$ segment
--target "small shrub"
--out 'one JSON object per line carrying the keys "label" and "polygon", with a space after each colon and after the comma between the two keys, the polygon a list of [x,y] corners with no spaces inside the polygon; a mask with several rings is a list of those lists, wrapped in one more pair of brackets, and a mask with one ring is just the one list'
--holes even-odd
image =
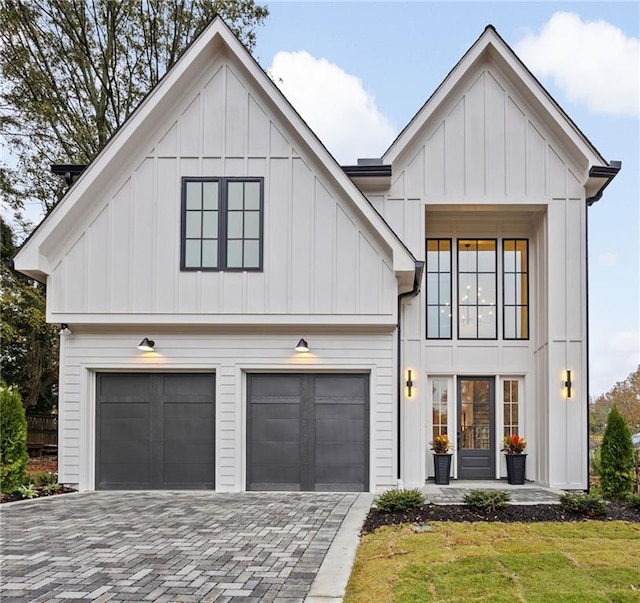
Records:
{"label": "small shrub", "polygon": [[561,505],[564,510],[587,516],[605,516],[607,512],[607,505],[603,498],[597,494],[591,493],[565,493],[560,500]]}
{"label": "small shrub", "polygon": [[424,495],[417,489],[402,490],[394,489],[383,493],[377,498],[376,503],[378,510],[385,512],[401,512],[413,509],[419,509],[424,505],[425,501]]}
{"label": "small shrub", "polygon": [[499,509],[507,507],[511,499],[509,492],[500,490],[484,490],[474,489],[464,496],[464,503],[472,508],[479,510],[484,510],[494,512]]}
{"label": "small shrub", "polygon": [[57,484],[58,480],[58,477],[56,473],[44,471],[30,471],[27,476],[28,483],[33,483],[37,487],[43,487],[47,486],[51,484]]}
{"label": "small shrub", "polygon": [[28,460],[27,447],[27,424],[25,414],[20,395],[17,390],[2,387],[0,393],[0,490],[5,493],[11,493],[17,491],[23,483]]}
{"label": "small shrub", "polygon": [[30,499],[38,497],[39,493],[34,484],[24,485],[20,486],[17,490],[23,498]]}
{"label": "small shrub", "polygon": [[623,499],[632,492],[635,481],[634,466],[634,454],[630,430],[624,418],[615,405],[609,413],[606,427],[601,448],[601,461],[600,466],[602,490],[606,498],[615,499]]}
{"label": "small shrub", "polygon": [[57,493],[61,488],[60,484],[56,482],[57,483],[51,483],[47,484],[42,487],[42,490],[45,495],[52,495]]}
{"label": "small shrub", "polygon": [[627,500],[631,505],[636,510],[640,511],[640,494],[635,494],[635,493],[628,496]]}

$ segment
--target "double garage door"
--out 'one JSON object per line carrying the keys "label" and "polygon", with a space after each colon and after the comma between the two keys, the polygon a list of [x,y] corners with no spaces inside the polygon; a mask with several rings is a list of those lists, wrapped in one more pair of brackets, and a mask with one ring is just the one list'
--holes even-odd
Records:
{"label": "double garage door", "polygon": [[[368,491],[368,375],[248,374],[247,379],[247,490],[329,490]],[[213,489],[215,485],[215,378],[213,374],[134,374],[103,373],[97,376],[96,489]]]}

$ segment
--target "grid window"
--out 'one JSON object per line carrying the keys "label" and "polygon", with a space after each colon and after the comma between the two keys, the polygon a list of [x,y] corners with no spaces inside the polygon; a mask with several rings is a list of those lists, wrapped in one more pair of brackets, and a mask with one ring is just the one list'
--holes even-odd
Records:
{"label": "grid window", "polygon": [[262,270],[263,208],[263,180],[259,178],[242,179],[230,178],[183,178],[182,199],[183,214],[182,219],[182,270]]}
{"label": "grid window", "polygon": [[503,244],[503,295],[504,299],[503,314],[503,339],[528,339],[529,335],[528,281],[528,241],[524,239],[504,239]]}
{"label": "grid window", "polygon": [[519,434],[519,380],[504,380],[503,385],[503,414],[504,436],[506,437]]}
{"label": "grid window", "polygon": [[496,240],[464,239],[458,241],[458,338],[463,339],[497,339],[496,297],[497,281],[496,250],[497,244]]}
{"label": "grid window", "polygon": [[448,379],[436,378],[432,380],[432,441],[439,435],[448,433]]}
{"label": "grid window", "polygon": [[451,240],[445,239],[427,239],[426,248],[427,269],[426,273],[427,283],[427,339],[451,339],[452,335],[451,282]]}

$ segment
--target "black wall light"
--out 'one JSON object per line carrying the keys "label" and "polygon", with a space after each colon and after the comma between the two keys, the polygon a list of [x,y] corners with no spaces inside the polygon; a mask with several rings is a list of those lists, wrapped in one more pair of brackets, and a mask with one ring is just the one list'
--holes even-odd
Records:
{"label": "black wall light", "polygon": [[296,353],[297,352],[309,352],[309,347],[305,339],[301,338],[297,344],[295,348]]}
{"label": "black wall light", "polygon": [[567,369],[566,372],[566,380],[562,381],[562,385],[565,391],[565,395],[567,399],[572,398],[572,374],[571,370]]}
{"label": "black wall light", "polygon": [[149,352],[154,351],[155,341],[151,340],[150,340],[146,337],[140,342],[141,343],[137,346],[139,350]]}
{"label": "black wall light", "polygon": [[414,385],[414,383],[412,379],[412,370],[408,368],[407,382],[406,380],[407,394],[407,398],[411,398]]}

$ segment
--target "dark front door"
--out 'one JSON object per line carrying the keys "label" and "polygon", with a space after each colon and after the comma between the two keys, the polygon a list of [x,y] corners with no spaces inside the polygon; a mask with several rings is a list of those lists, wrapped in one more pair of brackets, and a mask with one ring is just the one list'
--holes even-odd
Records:
{"label": "dark front door", "polygon": [[494,461],[495,457],[495,434],[493,429],[495,408],[495,378],[475,377],[459,377],[457,385],[458,415],[458,479],[495,479]]}
{"label": "dark front door", "polygon": [[247,490],[367,491],[368,487],[368,375],[259,374],[252,374],[248,376],[247,475]]}
{"label": "dark front door", "polygon": [[213,489],[215,460],[214,439],[215,432],[214,405],[215,376],[211,374],[152,374],[132,373],[126,374],[104,373],[97,375],[96,452],[96,489]]}

